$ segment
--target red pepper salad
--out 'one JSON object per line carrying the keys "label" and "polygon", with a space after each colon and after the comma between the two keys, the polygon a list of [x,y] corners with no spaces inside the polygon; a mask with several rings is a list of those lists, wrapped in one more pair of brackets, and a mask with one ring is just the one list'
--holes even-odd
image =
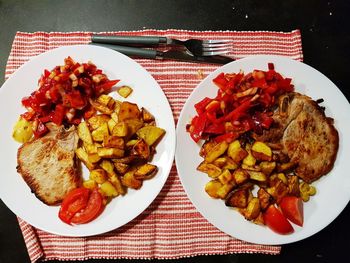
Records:
{"label": "red pepper salad", "polygon": [[50,71],[46,69],[38,81],[38,89],[29,96],[23,98],[21,103],[28,110],[21,116],[28,121],[33,121],[33,131],[35,138],[41,137],[48,132],[48,128],[44,124],[48,122],[52,122],[58,125],[68,125],[79,124],[82,118],[86,118],[93,115],[94,111],[89,102],[90,98],[94,98],[103,93],[109,92],[111,89],[119,80],[109,80],[107,76],[91,62],[81,64],[74,61],[70,56],[64,59],[64,65],[56,67]]}
{"label": "red pepper salad", "polygon": [[275,105],[279,96],[285,93],[293,91],[294,87],[291,83],[291,79],[283,77],[280,73],[276,72],[273,63],[268,63],[268,71],[256,70],[245,75],[242,71],[238,73],[221,73],[213,79],[213,83],[218,87],[217,95],[214,99],[206,97],[202,100],[194,105],[197,115],[193,117],[190,123],[186,128],[193,140],[197,142],[202,139],[214,138],[216,142],[226,141],[231,143],[242,134],[249,131],[253,131],[259,134],[265,129],[269,129],[273,122],[272,115],[273,106]]}

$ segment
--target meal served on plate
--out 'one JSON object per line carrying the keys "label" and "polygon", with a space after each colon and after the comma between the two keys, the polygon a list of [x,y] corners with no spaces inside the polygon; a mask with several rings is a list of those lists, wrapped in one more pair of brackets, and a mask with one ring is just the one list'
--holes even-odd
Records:
{"label": "meal served on plate", "polygon": [[294,91],[292,79],[284,77],[275,71],[273,63],[269,63],[267,71],[257,70],[247,74],[241,73],[222,73],[212,80],[218,88],[217,96],[213,98],[206,97],[195,105],[196,114],[186,128],[195,143],[204,140],[199,153],[204,160],[198,165],[197,170],[206,173],[212,179],[205,185],[205,191],[213,198],[223,199],[228,207],[232,207],[238,210],[246,219],[258,224],[266,225],[279,234],[288,234],[295,231],[289,221],[301,226],[303,225],[303,203],[316,193],[316,188],[310,184],[329,172],[333,167],[337,154],[339,141],[338,133],[333,124],[333,120],[325,116],[324,109],[318,104],[323,101],[314,101],[310,98]]}
{"label": "meal served on plate", "polygon": [[[119,80],[109,80],[107,76],[91,62],[79,64],[70,57],[66,57],[64,65],[55,67],[52,71],[46,70],[39,80],[38,89],[29,96],[22,99],[22,105],[26,107],[27,111],[21,115],[14,127],[13,136],[16,141],[23,143],[18,150],[17,160],[18,164],[17,169],[34,194],[43,202],[48,205],[61,204],[59,215],[60,219],[69,224],[79,224],[86,223],[96,218],[103,210],[105,205],[114,197],[127,194],[127,188],[140,189],[144,180],[152,178],[158,170],[157,165],[150,164],[157,144],[165,134],[165,130],[157,126],[154,116],[144,108],[140,108],[137,104],[124,100],[132,93],[133,89],[127,86],[117,87],[116,90],[124,101],[113,98],[112,89]],[[80,161],[89,169],[89,179],[85,180],[82,176]]]}

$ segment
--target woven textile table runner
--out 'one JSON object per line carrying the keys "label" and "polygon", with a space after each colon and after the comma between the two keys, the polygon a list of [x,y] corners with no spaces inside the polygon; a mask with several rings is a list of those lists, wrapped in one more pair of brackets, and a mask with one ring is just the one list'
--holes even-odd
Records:
{"label": "woven textile table runner", "polygon": [[[58,260],[81,260],[91,258],[110,258],[169,259],[201,255],[227,254],[234,253],[255,253],[276,254],[280,253],[280,246],[256,245],[233,238],[218,230],[197,212],[185,193],[174,165],[163,189],[155,200],[143,213],[133,220],[120,228],[105,234],[91,237],[76,238],[57,236],[35,228],[18,218],[31,261],[60,259]],[[167,30],[141,30],[143,31],[103,32],[112,35],[156,35],[184,39],[190,38],[209,39],[224,39],[233,41],[233,47],[228,55],[236,59],[252,55],[260,54],[283,55],[299,61],[303,59],[300,30],[289,32],[267,32],[203,31]],[[152,75],[162,88],[169,101],[176,121],[187,98],[202,78],[216,69],[219,65],[188,63],[182,62],[135,59]],[[6,79],[10,76],[15,70],[32,57],[49,50],[62,46],[90,43],[92,32],[37,32],[31,33],[17,32],[12,47],[6,68]]]}

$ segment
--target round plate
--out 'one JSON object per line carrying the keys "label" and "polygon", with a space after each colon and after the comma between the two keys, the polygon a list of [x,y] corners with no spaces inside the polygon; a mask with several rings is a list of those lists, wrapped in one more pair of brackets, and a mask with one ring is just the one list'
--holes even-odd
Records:
{"label": "round plate", "polygon": [[[201,214],[211,223],[222,231],[236,238],[258,244],[282,244],[294,242],[308,237],[320,231],[335,219],[346,206],[350,198],[350,176],[346,165],[348,156],[350,156],[350,125],[348,119],[350,115],[349,103],[337,87],[325,76],[308,65],[284,57],[274,56],[252,56],[229,63],[218,69],[205,78],[194,90],[182,109],[177,126],[177,147],[175,159],[179,175],[186,192],[192,202]],[[289,235],[279,235],[273,232],[267,227],[256,225],[246,220],[236,211],[225,206],[224,201],[210,198],[204,190],[205,184],[211,179],[205,174],[197,171],[196,168],[202,159],[199,155],[200,144],[196,144],[190,137],[185,128],[195,114],[194,104],[206,97],[216,97],[217,87],[212,83],[212,79],[222,72],[229,73],[236,73],[242,70],[247,74],[255,69],[266,70],[269,62],[274,63],[276,71],[287,77],[291,78],[296,90],[315,99],[323,98],[327,116],[333,117],[340,137],[340,146],[334,168],[330,173],[313,184],[317,190],[317,194],[304,204],[304,227],[294,226],[295,232]]]}
{"label": "round plate", "polygon": [[[129,222],[147,208],[159,193],[167,179],[173,162],[175,151],[175,127],[172,112],[167,99],[157,82],[143,67],[128,57],[115,51],[101,47],[85,45],[62,47],[47,52],[35,57],[18,69],[4,84],[0,90],[0,118],[1,122],[0,129],[0,144],[2,149],[0,155],[1,176],[0,195],[5,204],[18,216],[33,226],[51,233],[67,236],[86,236],[100,234],[117,228]],[[166,130],[166,134],[157,146],[157,152],[152,161],[159,169],[155,177],[150,180],[145,181],[141,189],[136,191],[130,189],[125,196],[114,198],[112,202],[108,204],[105,210],[96,220],[84,225],[70,226],[60,221],[58,217],[59,207],[48,206],[39,201],[31,191],[22,178],[16,171],[17,159],[16,161],[17,149],[21,146],[12,139],[12,133],[13,127],[21,113],[25,112],[25,108],[21,104],[22,97],[27,96],[37,88],[37,81],[45,69],[51,70],[57,65],[63,65],[66,56],[71,56],[76,62],[86,62],[91,61],[111,79],[121,79],[117,86],[127,85],[133,88],[133,93],[126,100],[137,103],[139,107],[144,107],[154,115],[158,126]],[[123,99],[115,91],[112,95],[119,99]],[[84,178],[89,177],[86,168],[83,172]]]}

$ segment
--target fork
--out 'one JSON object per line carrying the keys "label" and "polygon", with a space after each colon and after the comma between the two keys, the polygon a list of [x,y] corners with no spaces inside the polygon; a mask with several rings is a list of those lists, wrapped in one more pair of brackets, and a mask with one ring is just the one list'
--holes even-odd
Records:
{"label": "fork", "polygon": [[211,56],[227,54],[229,52],[232,45],[230,41],[226,40],[207,40],[191,39],[183,41],[175,39],[165,37],[149,36],[119,36],[97,35],[92,35],[91,41],[95,43],[102,43],[135,46],[154,45],[163,45],[167,46],[187,48],[193,55],[198,56]]}

